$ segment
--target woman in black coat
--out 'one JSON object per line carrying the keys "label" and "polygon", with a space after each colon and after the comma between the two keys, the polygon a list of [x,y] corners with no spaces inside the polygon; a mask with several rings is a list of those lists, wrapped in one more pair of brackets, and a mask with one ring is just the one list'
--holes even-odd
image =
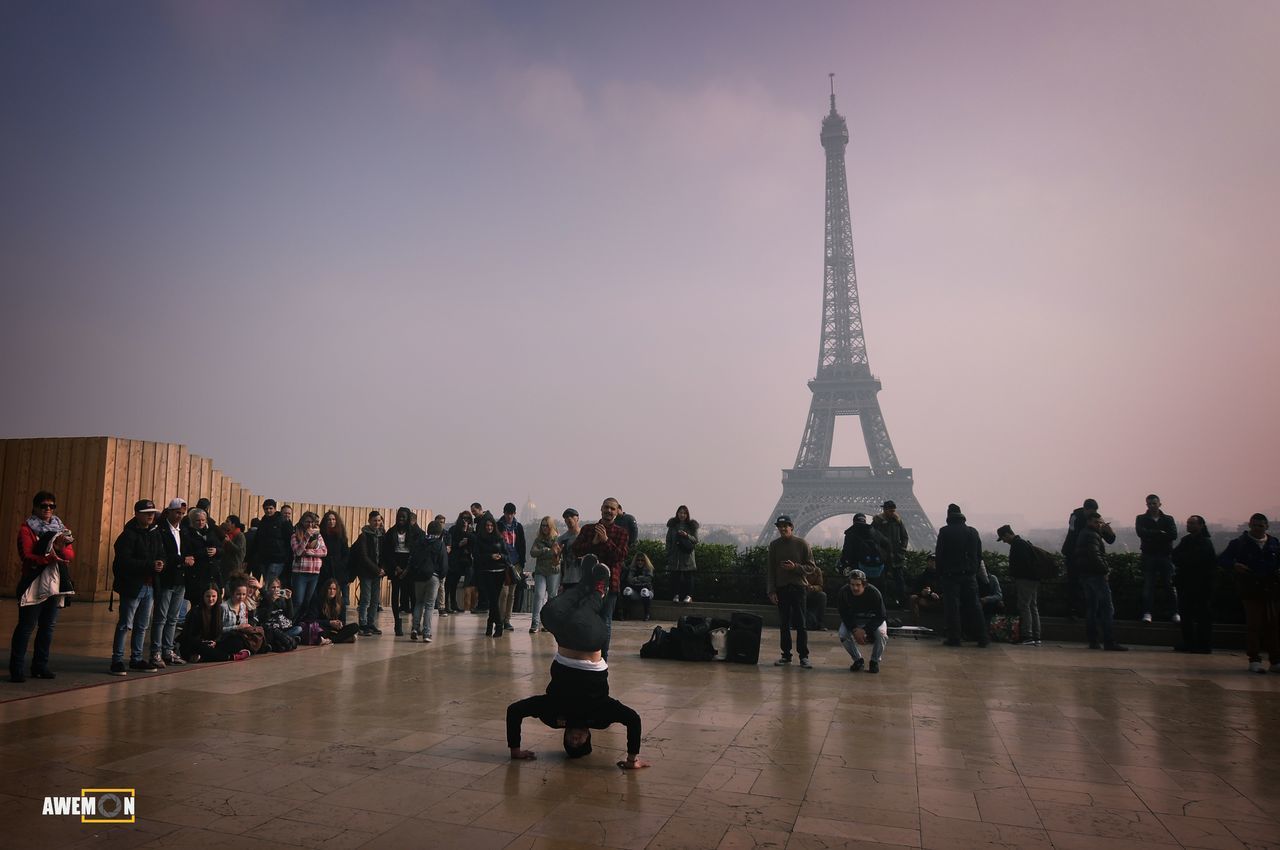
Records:
{"label": "woman in black coat", "polygon": [[207,513],[199,508],[190,511],[187,516],[190,538],[193,544],[192,554],[195,561],[194,566],[188,569],[186,575],[186,599],[192,608],[200,604],[202,593],[210,586],[221,588],[225,587],[225,577],[222,572],[222,542],[215,529],[211,527]]}
{"label": "woman in black coat", "polygon": [[1176,569],[1174,583],[1177,589],[1182,635],[1181,643],[1174,647],[1176,651],[1204,654],[1211,653],[1212,633],[1212,601],[1214,581],[1217,570],[1217,556],[1203,517],[1194,514],[1186,522],[1186,535],[1178,543],[1171,554]]}
{"label": "woman in black coat", "polygon": [[480,529],[475,536],[473,557],[475,575],[482,588],[482,598],[488,598],[490,603],[486,625],[486,636],[501,638],[504,632],[501,607],[497,602],[502,588],[508,565],[506,545],[501,536],[497,533],[495,520],[486,514],[481,520]]}
{"label": "woman in black coat", "polygon": [[462,609],[457,606],[457,589],[460,582],[466,578],[468,588],[475,583],[473,565],[474,532],[471,525],[472,515],[467,511],[462,511],[449,532],[449,563],[445,586],[446,594],[446,610],[452,613],[462,613]]}
{"label": "woman in black coat", "polygon": [[337,513],[331,510],[324,513],[320,525],[321,534],[326,545],[327,551],[320,573],[319,583],[322,587],[328,578],[333,578],[338,582],[344,606],[350,606],[350,584],[353,579],[350,567],[350,548],[344,522]]}

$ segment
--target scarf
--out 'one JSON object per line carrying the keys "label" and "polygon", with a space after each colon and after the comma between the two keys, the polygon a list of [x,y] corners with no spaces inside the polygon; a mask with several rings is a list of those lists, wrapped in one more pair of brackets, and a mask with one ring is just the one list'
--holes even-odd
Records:
{"label": "scarf", "polygon": [[38,538],[49,532],[61,533],[67,530],[60,518],[55,515],[47,523],[34,514],[27,518],[26,522]]}

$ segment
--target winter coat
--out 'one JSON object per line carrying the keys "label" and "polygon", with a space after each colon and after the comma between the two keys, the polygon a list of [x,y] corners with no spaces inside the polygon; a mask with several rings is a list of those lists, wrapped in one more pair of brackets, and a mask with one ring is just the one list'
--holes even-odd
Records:
{"label": "winter coat", "polygon": [[349,550],[349,568],[354,576],[361,579],[372,580],[379,578],[381,571],[379,563],[381,546],[379,537],[371,526],[365,526],[356,541]]}
{"label": "winter coat", "polygon": [[[198,605],[200,597],[210,584],[222,588],[225,584],[225,577],[222,572],[221,551],[223,545],[211,527],[202,530],[189,526],[187,530],[193,545],[192,554],[195,558],[195,565],[187,570],[186,583],[186,598],[194,606]],[[206,551],[212,547],[216,552],[211,557]]]}
{"label": "winter coat", "polygon": [[425,534],[420,537],[415,537],[410,549],[408,569],[408,577],[415,582],[428,582],[433,576],[443,580],[448,570],[448,556],[443,536]]}
{"label": "winter coat", "polygon": [[1109,569],[1105,556],[1105,543],[1101,534],[1086,526],[1078,532],[1076,548],[1074,554],[1074,563],[1077,570],[1084,575],[1098,575],[1107,576]]}
{"label": "winter coat", "polygon": [[[1061,551],[1063,555],[1069,572],[1073,572],[1075,568],[1074,560],[1076,555],[1079,534],[1086,526],[1085,509],[1081,507],[1074,510],[1068,519],[1068,530]],[[1104,542],[1109,545],[1114,544],[1116,537],[1109,524],[1104,524],[1099,532]]]}
{"label": "winter coat", "polygon": [[559,575],[561,571],[560,566],[561,556],[553,551],[554,540],[545,539],[540,536],[535,538],[530,553],[535,560],[534,574],[545,576]]}
{"label": "winter coat", "polygon": [[980,538],[978,532],[967,525],[963,514],[950,514],[947,519],[947,524],[939,531],[935,550],[938,573],[944,577],[972,575],[976,574],[982,551]]}
{"label": "winter coat", "polygon": [[885,565],[891,563],[890,545],[888,540],[871,525],[855,523],[844,532],[844,542],[840,559],[840,566],[843,570],[862,569],[866,566],[874,566],[878,563]]}
{"label": "winter coat", "polygon": [[1009,558],[1010,576],[1017,580],[1041,580],[1036,568],[1036,560],[1032,544],[1019,536],[1015,536],[1010,545]]}
{"label": "winter coat", "polygon": [[221,570],[224,577],[240,571],[245,562],[247,545],[247,536],[237,528],[222,537]]}
{"label": "winter coat", "polygon": [[290,564],[292,557],[290,541],[294,531],[293,525],[278,511],[270,517],[262,517],[248,549],[247,562],[259,572],[266,564]]}
{"label": "winter coat", "polygon": [[[497,533],[487,534],[480,532],[475,535],[474,569],[481,572],[498,572],[505,571],[508,565],[508,555],[506,546],[501,536]],[[498,561],[491,557],[496,553],[502,557]]]}
{"label": "winter coat", "polygon": [[882,514],[873,517],[871,523],[872,528],[879,532],[886,540],[892,566],[901,567],[905,565],[909,541],[908,531],[900,516],[895,516],[891,521]]}
{"label": "winter coat", "polygon": [[[1280,572],[1280,540],[1268,534],[1261,547],[1252,538],[1247,531],[1233,539],[1219,557],[1219,565],[1231,573],[1242,595],[1250,598],[1273,593],[1276,587],[1277,577]],[[1236,563],[1244,564],[1249,572],[1242,574],[1234,572]]]}
{"label": "winter coat", "polygon": [[[696,571],[696,555],[695,551],[698,540],[699,523],[691,519],[683,523],[672,517],[667,521],[666,546],[666,567],[669,572]],[[682,538],[678,533],[682,530],[686,532],[688,538]]]}
{"label": "winter coat", "polygon": [[405,534],[405,545],[411,554],[416,544],[426,536],[421,527],[411,523],[404,530],[393,526],[386,531],[382,537],[379,563],[388,576],[398,579],[397,568],[402,562],[407,570],[407,560],[398,563],[396,550],[398,539],[398,535],[402,530]]}
{"label": "winter coat", "polygon": [[155,585],[158,590],[179,587],[186,588],[187,577],[190,571],[185,565],[185,557],[190,556],[195,557],[195,550],[199,544],[196,538],[192,536],[190,529],[179,526],[178,532],[181,545],[181,555],[179,551],[179,541],[174,538],[169,521],[162,516],[156,524],[158,528],[157,533],[163,546],[165,566],[162,572],[155,576]]}
{"label": "winter coat", "polygon": [[647,566],[643,562],[637,563],[633,562],[622,578],[622,586],[630,587],[637,591],[644,589],[654,590],[654,574],[652,568]]}
{"label": "winter coat", "polygon": [[455,524],[448,533],[451,547],[449,554],[449,575],[464,575],[473,567],[474,532],[469,532],[460,524]]}
{"label": "winter coat", "polygon": [[331,577],[338,581],[340,586],[348,585],[353,579],[350,567],[350,546],[345,538],[336,534],[327,534],[322,528],[322,533],[327,551],[320,573],[322,583]]}
{"label": "winter coat", "polygon": [[1200,592],[1209,592],[1218,569],[1218,557],[1210,537],[1206,534],[1196,534],[1182,537],[1174,548],[1171,556],[1175,566],[1174,584],[1181,589],[1201,588]]}
{"label": "winter coat", "polygon": [[1160,512],[1154,518],[1145,513],[1138,515],[1135,520],[1135,531],[1140,540],[1140,550],[1143,555],[1168,558],[1178,537],[1176,522],[1168,515]]}
{"label": "winter coat", "polygon": [[114,543],[113,576],[112,590],[123,598],[136,598],[144,585],[154,582],[155,573],[154,566],[155,561],[164,559],[164,547],[158,535],[159,525],[155,523],[144,529],[135,518],[128,522]]}

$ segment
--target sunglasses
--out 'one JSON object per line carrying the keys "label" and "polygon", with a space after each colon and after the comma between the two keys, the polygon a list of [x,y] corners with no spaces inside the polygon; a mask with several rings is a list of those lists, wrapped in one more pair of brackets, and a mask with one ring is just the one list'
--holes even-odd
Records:
{"label": "sunglasses", "polygon": [[39,508],[43,510],[47,509],[51,510],[56,509],[57,505],[54,503],[40,503]]}

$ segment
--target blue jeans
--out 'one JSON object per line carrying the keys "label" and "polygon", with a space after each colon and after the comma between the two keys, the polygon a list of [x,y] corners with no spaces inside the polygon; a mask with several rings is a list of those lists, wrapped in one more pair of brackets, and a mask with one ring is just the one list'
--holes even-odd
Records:
{"label": "blue jeans", "polygon": [[9,666],[11,676],[17,678],[23,675],[27,647],[34,631],[36,635],[31,667],[32,673],[47,670],[54,628],[58,617],[62,597],[52,597],[37,605],[19,606],[19,617],[13,633]]}
{"label": "blue jeans", "polygon": [[1087,637],[1090,644],[1097,644],[1100,634],[1103,645],[1112,645],[1114,641],[1113,634],[1113,622],[1114,610],[1107,575],[1080,575],[1081,584],[1084,592],[1087,621],[1086,626]]}
{"label": "blue jeans", "polygon": [[154,599],[153,586],[143,585],[136,597],[120,597],[118,620],[116,628],[111,659],[112,663],[123,662],[126,635],[132,628],[131,654],[130,661],[144,661],[145,640],[150,621]]}
{"label": "blue jeans", "polygon": [[435,604],[439,592],[440,578],[433,575],[426,581],[416,581],[414,590],[416,601],[413,611],[411,629],[420,633],[427,638],[432,638],[432,621],[435,616]]}
{"label": "blue jeans", "polygon": [[292,586],[294,605],[294,610],[300,618],[309,611],[316,591],[319,578],[318,574],[294,572],[292,578]]}
{"label": "blue jeans", "polygon": [[155,590],[155,609],[152,630],[151,651],[152,655],[170,655],[174,653],[175,636],[181,605],[185,597],[185,586],[162,588]]}
{"label": "blue jeans", "polygon": [[373,628],[377,621],[377,611],[379,604],[381,578],[369,578],[361,577],[359,580],[360,596],[357,608],[357,622],[362,628],[367,629]]}
{"label": "blue jeans", "polygon": [[547,599],[557,595],[562,575],[558,574],[550,575],[534,574],[534,599],[532,611],[532,623],[531,628],[536,629],[541,626],[540,612]]}
{"label": "blue jeans", "polygon": [[601,614],[606,626],[606,635],[604,644],[602,648],[602,657],[607,660],[611,639],[613,615],[615,610],[618,598],[618,593],[610,589],[607,593],[604,600]]}
{"label": "blue jeans", "polygon": [[[841,623],[838,630],[838,636],[840,641],[853,660],[863,658],[860,649],[851,632],[844,623]],[[881,660],[887,641],[887,635],[879,629],[868,633],[873,642],[871,660],[877,663]]]}
{"label": "blue jeans", "polygon": [[1142,602],[1143,614],[1155,614],[1155,608],[1153,608],[1156,582],[1160,580],[1166,589],[1171,607],[1165,613],[1166,617],[1178,612],[1178,600],[1177,591],[1173,584],[1174,564],[1169,556],[1144,556],[1142,558],[1143,585]]}
{"label": "blue jeans", "polygon": [[279,578],[283,574],[285,563],[270,563],[263,565],[263,573],[262,580],[264,589],[269,588],[272,581]]}
{"label": "blue jeans", "polygon": [[792,652],[792,642],[791,629],[795,629],[796,635],[795,642],[797,651],[801,659],[807,658],[809,654],[805,616],[806,612],[806,592],[803,586],[794,584],[776,588],[777,604],[779,614],[780,640],[781,656],[790,660]]}

